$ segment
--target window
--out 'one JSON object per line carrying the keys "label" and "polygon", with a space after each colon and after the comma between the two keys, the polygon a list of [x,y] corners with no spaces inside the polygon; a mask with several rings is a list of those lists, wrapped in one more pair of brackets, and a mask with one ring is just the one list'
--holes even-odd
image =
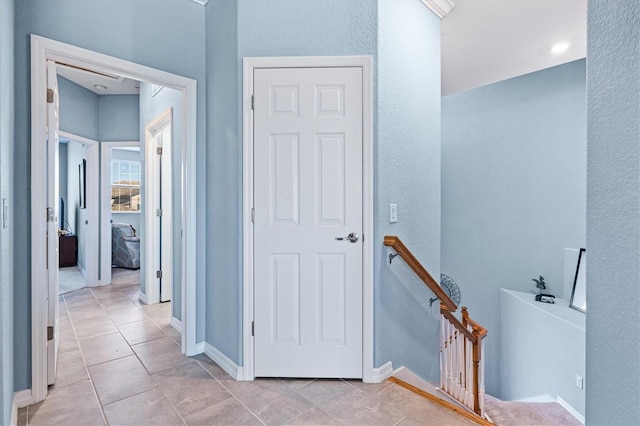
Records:
{"label": "window", "polygon": [[140,178],[141,172],[140,161],[112,160],[111,167],[111,212],[139,212],[141,203],[140,192]]}

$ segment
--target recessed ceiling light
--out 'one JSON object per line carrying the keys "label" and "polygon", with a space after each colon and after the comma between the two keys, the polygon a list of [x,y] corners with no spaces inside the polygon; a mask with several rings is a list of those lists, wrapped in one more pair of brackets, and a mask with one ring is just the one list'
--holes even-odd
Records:
{"label": "recessed ceiling light", "polygon": [[569,43],[565,42],[559,42],[555,44],[554,44],[551,49],[551,53],[556,54],[562,53],[569,49]]}
{"label": "recessed ceiling light", "polygon": [[101,92],[105,92],[107,89],[108,88],[104,85],[98,84],[94,84],[93,88],[94,87],[96,91]]}

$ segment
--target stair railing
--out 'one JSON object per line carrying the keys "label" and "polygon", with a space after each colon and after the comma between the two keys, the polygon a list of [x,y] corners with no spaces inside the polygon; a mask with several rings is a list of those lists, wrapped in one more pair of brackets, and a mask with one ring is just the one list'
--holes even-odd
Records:
{"label": "stair railing", "polygon": [[384,245],[393,249],[440,300],[441,326],[440,357],[440,373],[441,389],[447,394],[475,412],[479,416],[484,417],[484,376],[484,338],[488,331],[470,318],[466,306],[461,309],[462,322],[454,314],[458,308],[455,304],[397,236],[384,236]]}

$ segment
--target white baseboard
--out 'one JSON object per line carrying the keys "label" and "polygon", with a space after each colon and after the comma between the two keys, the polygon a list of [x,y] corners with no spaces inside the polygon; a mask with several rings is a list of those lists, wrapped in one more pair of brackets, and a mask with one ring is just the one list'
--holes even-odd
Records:
{"label": "white baseboard", "polygon": [[14,397],[12,403],[10,419],[10,426],[16,426],[18,421],[18,406],[17,406],[15,394],[14,393]]}
{"label": "white baseboard", "polygon": [[182,333],[182,325],[181,321],[174,317],[172,317],[171,320],[170,324],[171,326],[172,327],[179,332]]}
{"label": "white baseboard", "polygon": [[87,273],[85,269],[79,264],[77,264],[77,268],[81,273],[84,277],[86,281],[87,275]]}
{"label": "white baseboard", "polygon": [[585,424],[585,417],[582,415],[564,400],[559,396],[557,398],[558,405],[559,404],[566,410],[577,420],[583,425]]}
{"label": "white baseboard", "polygon": [[139,301],[144,304],[147,305],[149,304],[148,301],[147,297],[144,293],[140,292],[139,293]]}
{"label": "white baseboard", "polygon": [[223,369],[232,377],[236,380],[244,380],[244,373],[242,367],[240,367],[221,352],[210,344],[206,342],[201,342],[204,343],[204,353],[215,362]]}
{"label": "white baseboard", "polygon": [[394,371],[391,360],[390,361],[377,368],[373,368],[373,370],[369,378],[371,379],[371,383],[380,383],[392,376]]}
{"label": "white baseboard", "polygon": [[521,398],[513,401],[532,403],[543,403],[556,402],[558,401],[549,394],[539,394],[541,395],[537,395],[525,398]]}
{"label": "white baseboard", "polygon": [[32,404],[33,402],[32,394],[31,389],[27,389],[25,390],[19,391],[14,393],[14,400],[18,408],[26,407],[27,406]]}
{"label": "white baseboard", "polygon": [[14,393],[12,404],[10,423],[11,426],[17,425],[18,419],[18,409],[32,404],[32,398],[31,389],[19,391]]}
{"label": "white baseboard", "polygon": [[195,354],[200,354],[205,352],[205,342],[203,341],[201,342],[197,342],[195,345]]}

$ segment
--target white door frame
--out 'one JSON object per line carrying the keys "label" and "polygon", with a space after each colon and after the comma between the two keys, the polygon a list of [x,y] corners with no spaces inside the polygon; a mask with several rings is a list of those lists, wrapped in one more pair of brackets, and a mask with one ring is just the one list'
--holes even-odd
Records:
{"label": "white door frame", "polygon": [[[98,245],[99,225],[99,191],[86,191],[87,201],[86,199],[88,224],[87,229],[87,241],[95,241],[96,243],[87,245],[85,253],[85,273],[86,286],[93,287],[100,285],[99,277],[98,273],[99,269],[99,249]],[[87,138],[64,131],[59,131],[59,137],[82,144],[87,150],[87,172],[86,188],[98,188],[99,184],[99,165],[100,145],[98,141]]]}
{"label": "white door frame", "polygon": [[380,382],[380,377],[374,369],[373,358],[374,354],[373,341],[373,304],[374,300],[373,283],[373,56],[331,56],[329,57],[256,57],[243,59],[243,250],[243,322],[242,326],[243,356],[243,368],[238,371],[238,380],[255,380],[254,365],[254,343],[251,324],[254,319],[254,236],[252,218],[253,198],[253,172],[254,168],[253,147],[253,117],[252,102],[254,69],[259,68],[361,67],[363,72],[363,287],[362,291],[363,327],[362,333],[363,382]]}
{"label": "white door frame", "polygon": [[182,242],[182,352],[190,356],[200,352],[196,340],[196,167],[196,81],[188,78],[38,36],[31,34],[31,264],[32,366],[31,403],[44,400],[47,393],[46,329],[47,323],[47,288],[41,284],[47,282],[46,255],[46,166],[47,155],[46,148],[46,61],[51,60],[173,88],[183,93],[185,130],[182,158],[182,182],[181,217],[183,237]]}
{"label": "white door frame", "polygon": [[[164,233],[160,242],[155,232],[151,232],[151,226],[158,218],[155,207],[159,205],[160,195],[154,181],[158,172],[159,165],[164,160],[158,157],[154,143],[156,141],[155,136],[169,125],[173,135],[173,111],[170,106],[168,109],[153,118],[147,123],[143,123],[145,136],[144,143],[145,147],[144,154],[145,159],[144,166],[145,186],[143,199],[145,227],[144,245],[145,249],[145,293],[147,303],[151,304],[160,303],[161,297],[160,284],[155,276],[158,266],[158,261],[161,253],[163,262],[168,248],[170,257],[172,257],[171,249],[173,236],[167,238]],[[162,219],[171,223],[172,217],[172,200],[170,200],[168,209],[162,207]],[[173,145],[173,138],[169,146],[162,145],[163,155],[171,165],[171,152]],[[172,284],[173,265],[170,263],[162,266],[162,274],[167,273],[167,278]],[[162,191],[166,194],[171,195],[171,191]],[[170,183],[173,175],[170,169]],[[162,174],[167,173],[163,169]]]}
{"label": "white door frame", "polygon": [[112,266],[112,232],[110,222],[105,221],[106,218],[111,218],[111,170],[112,148],[135,147],[140,147],[140,141],[103,141],[100,143],[101,159],[100,171],[101,181],[101,190],[102,198],[101,209],[100,244],[101,248],[100,261],[100,285],[107,285],[111,284],[112,278],[111,272]]}

